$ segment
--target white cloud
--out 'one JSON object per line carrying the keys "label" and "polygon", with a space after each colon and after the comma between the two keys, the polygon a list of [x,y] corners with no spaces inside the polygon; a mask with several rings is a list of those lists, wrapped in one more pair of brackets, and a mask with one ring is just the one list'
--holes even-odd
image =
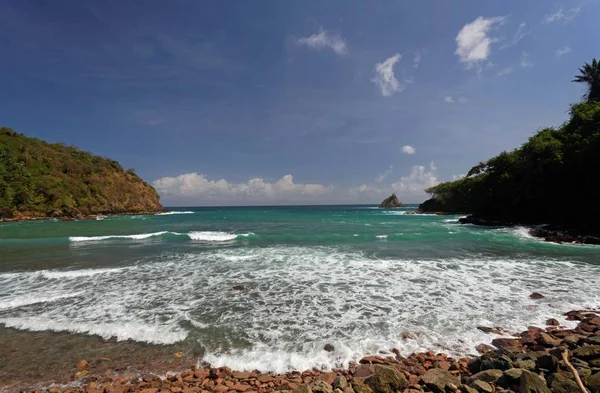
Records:
{"label": "white cloud", "polygon": [[579,7],[572,8],[565,13],[563,10],[562,6],[558,11],[552,14],[546,15],[541,23],[548,24],[562,22],[566,24],[567,23],[577,16],[581,8]]}
{"label": "white cloud", "polygon": [[571,48],[569,46],[565,46],[566,47],[558,49],[555,51],[555,55],[558,57],[561,57],[571,52]]}
{"label": "white cloud", "polygon": [[434,161],[431,161],[429,167],[430,165],[430,169],[433,171],[436,171],[437,169],[436,165],[435,165]]}
{"label": "white cloud", "polygon": [[406,176],[401,177],[396,183],[392,184],[392,189],[400,194],[405,195],[423,194],[425,189],[436,185],[439,183],[435,173],[436,167],[432,161],[429,172],[424,166],[413,166],[411,172]]}
{"label": "white cloud", "polygon": [[154,181],[153,185],[161,195],[195,201],[226,201],[226,202],[247,200],[252,201],[291,201],[304,200],[330,193],[334,187],[318,184],[300,184],[294,183],[292,175],[286,175],[274,183],[265,182],[262,178],[253,178],[244,183],[231,183],[224,179],[216,180],[209,180],[205,175],[196,173],[188,173],[173,177],[164,177]]}
{"label": "white cloud", "polygon": [[468,102],[466,98],[462,96],[460,97],[447,96],[445,97],[444,98],[444,102],[449,104],[460,103],[462,103],[460,104]]}
{"label": "white cloud", "polygon": [[534,65],[530,58],[531,57],[529,53],[525,52],[522,52],[520,62],[520,66],[526,68],[533,67]]}
{"label": "white cloud", "polygon": [[446,96],[444,99],[445,102],[448,103],[454,103],[455,101],[453,97],[451,96]]}
{"label": "white cloud", "polygon": [[452,175],[452,181],[454,181],[462,179],[466,177],[466,174],[460,174],[458,175]]}
{"label": "white cloud", "polygon": [[395,64],[401,59],[401,55],[397,53],[394,56],[390,57],[383,62],[375,64],[375,75],[372,81],[378,85],[383,96],[389,96],[396,92],[402,91],[405,87],[395,78],[394,68]]}
{"label": "white cloud", "polygon": [[507,75],[513,72],[513,68],[512,66],[508,66],[500,70],[497,74],[498,76],[502,76]]}
{"label": "white cloud", "polygon": [[491,44],[497,40],[488,35],[489,31],[494,25],[503,21],[506,17],[499,17],[485,18],[480,16],[470,23],[463,26],[456,37],[457,48],[455,54],[459,57],[460,61],[466,64],[467,68],[475,66],[488,59],[491,53]]}
{"label": "white cloud", "polygon": [[390,165],[388,169],[384,172],[378,175],[375,180],[378,183],[380,183],[388,177],[393,171],[394,166],[392,165]]}
{"label": "white cloud", "polygon": [[333,35],[326,31],[321,28],[318,33],[305,37],[299,38],[297,41],[298,44],[307,46],[307,47],[318,50],[329,48],[339,55],[343,55],[347,53],[347,47],[346,43],[343,38],[338,35]]}
{"label": "white cloud", "polygon": [[416,149],[413,147],[409,145],[405,145],[400,149],[405,153],[411,155],[416,153]]}
{"label": "white cloud", "polygon": [[414,55],[413,62],[413,66],[416,68],[418,68],[420,64],[422,56],[420,52],[418,52]]}

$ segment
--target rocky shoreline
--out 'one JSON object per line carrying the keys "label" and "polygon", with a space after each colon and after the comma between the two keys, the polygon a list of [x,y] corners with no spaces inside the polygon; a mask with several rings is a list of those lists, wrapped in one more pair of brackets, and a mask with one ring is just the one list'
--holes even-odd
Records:
{"label": "rocky shoreline", "polygon": [[167,212],[167,210],[163,210],[161,211],[145,211],[133,212],[111,213],[102,214],[84,215],[77,216],[73,217],[69,216],[59,216],[55,217],[49,216],[20,216],[16,218],[0,218],[0,223],[5,222],[37,221],[47,221],[51,220],[66,221],[89,220],[96,220],[100,219],[104,217],[123,216],[150,215],[154,215],[162,213]]}
{"label": "rocky shoreline", "polygon": [[[82,360],[73,366],[73,381],[70,385],[32,389],[28,391],[58,393],[127,393],[132,392],[155,393],[268,393],[272,392],[293,393],[402,393],[434,392],[439,393],[511,393],[556,393],[581,392],[577,379],[592,393],[600,393],[600,315],[599,311],[582,310],[565,313],[566,320],[579,321],[577,327],[568,330],[555,319],[548,319],[546,329],[535,327],[509,338],[501,328],[479,327],[482,331],[499,336],[492,341],[492,345],[481,344],[477,348],[481,356],[468,358],[455,358],[431,352],[413,354],[405,358],[395,349],[392,353],[364,358],[347,368],[329,371],[313,370],[275,375],[267,373],[231,370],[225,367],[211,368],[209,364],[192,365],[189,370],[179,373],[169,373],[162,378],[154,375],[123,375],[108,373],[104,375],[90,375],[88,360]],[[411,339],[409,332],[404,339]]]}

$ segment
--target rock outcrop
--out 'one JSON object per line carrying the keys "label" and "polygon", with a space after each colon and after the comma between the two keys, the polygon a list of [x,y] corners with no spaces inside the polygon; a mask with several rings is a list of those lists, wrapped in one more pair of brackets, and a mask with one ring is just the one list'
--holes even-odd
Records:
{"label": "rock outcrop", "polygon": [[402,207],[403,205],[397,197],[395,193],[392,194],[392,195],[383,200],[381,204],[380,203],[380,208],[395,208]]}

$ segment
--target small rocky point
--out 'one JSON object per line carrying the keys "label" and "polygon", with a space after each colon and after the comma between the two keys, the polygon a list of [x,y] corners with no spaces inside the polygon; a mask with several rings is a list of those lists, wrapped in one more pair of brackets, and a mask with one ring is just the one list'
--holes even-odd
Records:
{"label": "small rocky point", "polygon": [[344,369],[335,369],[330,371],[310,370],[276,375],[254,371],[235,371],[225,367],[217,368],[192,366],[188,371],[168,374],[162,378],[152,375],[133,376],[129,375],[91,375],[87,373],[88,362],[84,360],[73,366],[74,376],[71,385],[32,389],[10,389],[0,386],[0,391],[27,391],[57,393],[225,393],[413,393],[425,392],[446,393],[574,393],[581,392],[572,373],[562,359],[562,353],[567,349],[569,359],[589,393],[600,393],[600,313],[584,310],[565,313],[566,320],[579,322],[575,329],[565,329],[552,320],[546,328],[530,327],[527,331],[507,337],[508,331],[498,328],[479,327],[480,331],[499,336],[492,340],[492,345],[482,344],[477,349],[484,354],[477,357],[453,358],[439,352],[415,353],[405,358],[396,350],[384,355],[366,357]]}
{"label": "small rocky point", "polygon": [[394,192],[393,194],[382,201],[380,205],[380,208],[395,208],[402,207],[403,205],[398,198]]}

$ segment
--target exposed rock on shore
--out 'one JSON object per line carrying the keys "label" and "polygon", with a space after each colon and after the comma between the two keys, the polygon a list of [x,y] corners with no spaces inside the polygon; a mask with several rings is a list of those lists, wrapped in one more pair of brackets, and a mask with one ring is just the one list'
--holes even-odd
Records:
{"label": "exposed rock on shore", "polygon": [[381,204],[380,203],[380,208],[395,208],[402,207],[403,205],[399,200],[394,192],[392,195],[383,200]]}
{"label": "exposed rock on shore", "polygon": [[353,363],[345,370],[292,372],[279,375],[245,371],[238,373],[227,368],[193,367],[188,371],[177,374],[170,374],[164,379],[149,375],[137,377],[127,376],[90,376],[83,373],[88,362],[81,362],[75,370],[84,382],[82,386],[62,387],[51,387],[47,391],[53,393],[66,392],[113,393],[126,392],[163,393],[268,393],[272,392],[299,393],[410,393],[426,392],[447,393],[491,393],[496,392],[513,393],[574,393],[579,392],[574,376],[562,359],[562,353],[566,350],[572,365],[576,368],[578,375],[591,393],[600,393],[600,314],[587,311],[572,311],[565,314],[568,320],[580,320],[579,325],[573,329],[560,329],[556,326],[550,326],[545,329],[532,327],[512,338],[497,338],[487,352],[478,357],[454,359],[445,355],[431,352],[413,354],[406,358],[399,356],[373,356],[362,359],[358,364]]}

